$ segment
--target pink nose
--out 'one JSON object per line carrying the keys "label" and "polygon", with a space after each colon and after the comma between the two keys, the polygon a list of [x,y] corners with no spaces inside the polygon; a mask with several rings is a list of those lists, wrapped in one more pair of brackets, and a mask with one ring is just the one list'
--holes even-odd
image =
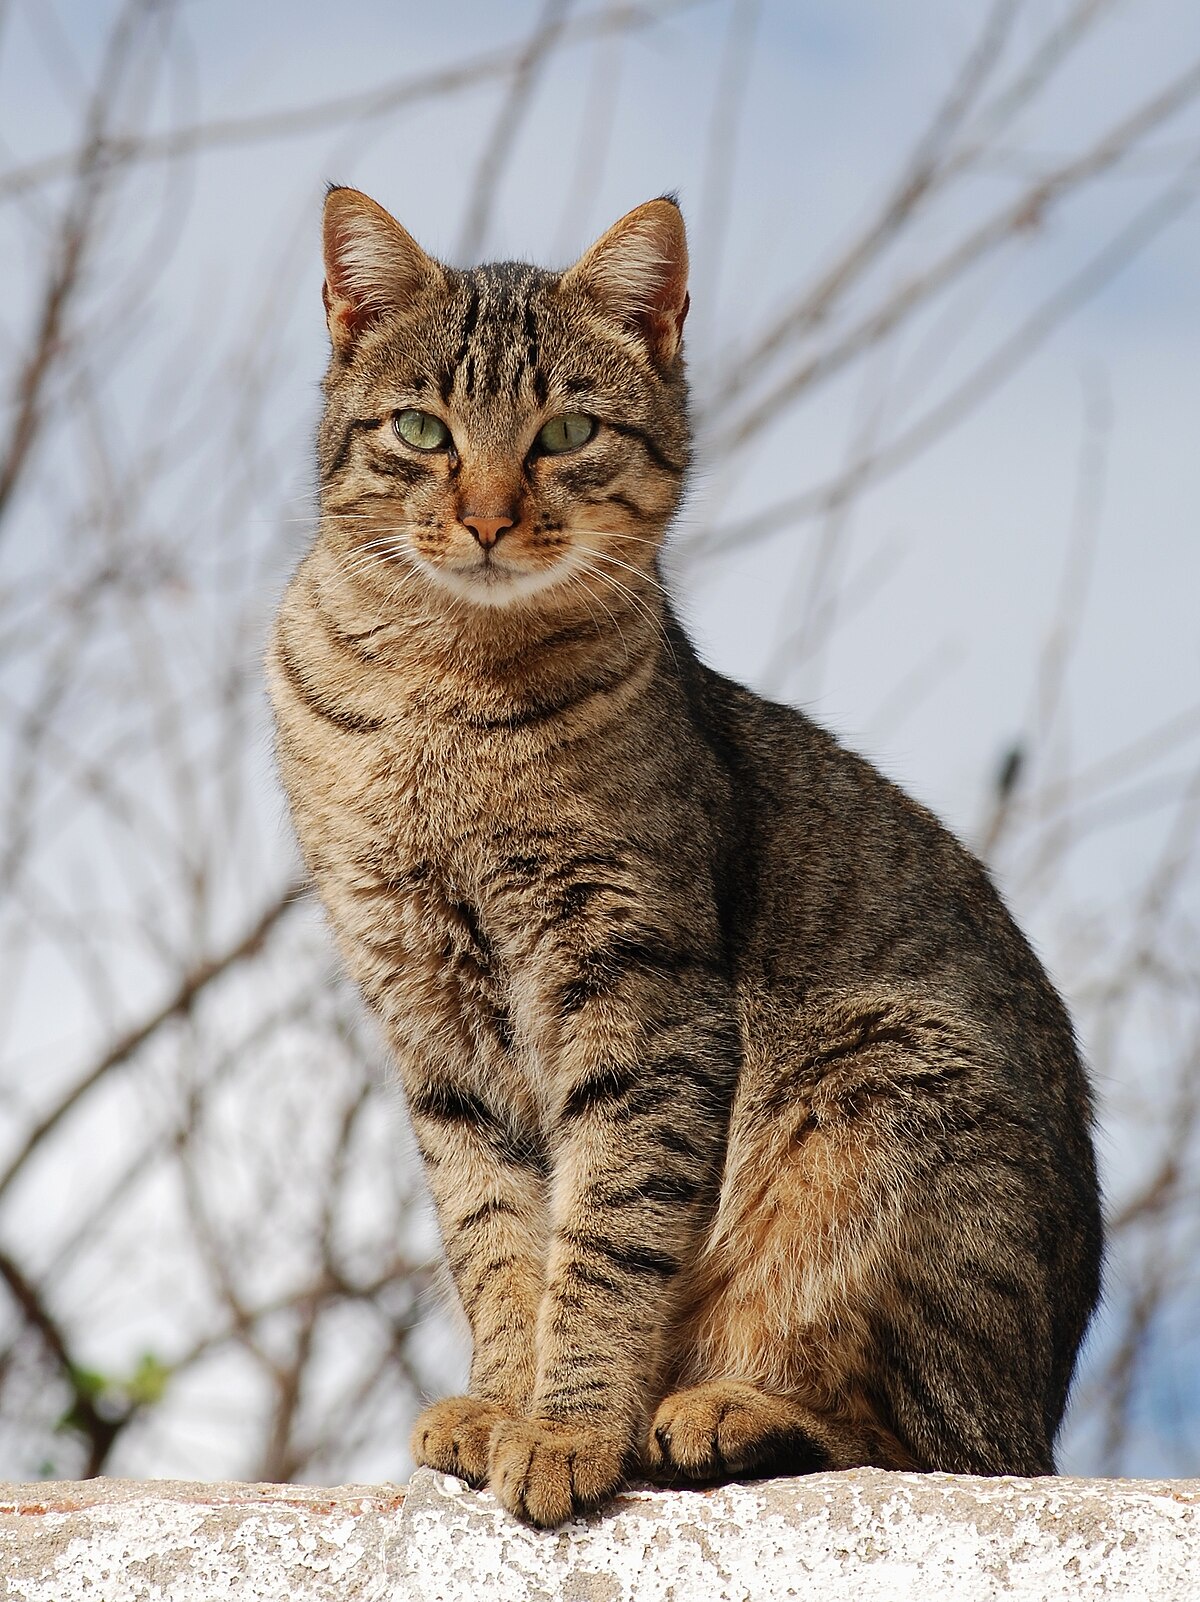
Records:
{"label": "pink nose", "polygon": [[461,518],[462,523],[471,530],[479,544],[486,548],[495,544],[503,534],[514,526],[514,519],[505,516],[493,517],[466,515]]}

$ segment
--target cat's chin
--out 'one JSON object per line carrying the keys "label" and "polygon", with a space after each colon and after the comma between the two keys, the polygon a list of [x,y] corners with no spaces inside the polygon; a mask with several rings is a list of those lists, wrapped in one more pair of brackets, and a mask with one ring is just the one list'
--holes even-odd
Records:
{"label": "cat's chin", "polygon": [[559,561],[552,566],[534,571],[500,567],[494,564],[474,566],[465,570],[423,563],[425,572],[433,582],[458,599],[466,600],[480,607],[498,609],[546,592],[560,584],[566,575],[569,564]]}

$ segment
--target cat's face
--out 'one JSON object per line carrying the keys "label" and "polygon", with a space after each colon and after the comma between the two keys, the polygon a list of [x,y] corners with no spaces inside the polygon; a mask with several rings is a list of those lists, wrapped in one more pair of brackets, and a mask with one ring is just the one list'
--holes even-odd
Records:
{"label": "cat's face", "polygon": [[326,383],[327,407],[320,434],[323,533],[359,580],[391,594],[422,581],[456,601],[501,607],[570,587],[599,599],[653,569],[654,551],[678,500],[688,452],[686,397],[678,345],[686,306],[686,248],[681,217],[671,201],[653,201],[625,217],[564,275],[510,262],[458,272],[433,261],[385,212],[354,190],[332,190],[327,202],[325,299],[334,353]]}

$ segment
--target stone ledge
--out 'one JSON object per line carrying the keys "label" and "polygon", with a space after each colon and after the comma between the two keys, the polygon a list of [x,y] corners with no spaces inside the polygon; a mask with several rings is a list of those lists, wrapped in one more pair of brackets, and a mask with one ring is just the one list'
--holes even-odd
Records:
{"label": "stone ledge", "polygon": [[1100,1598],[1148,1602],[1195,1602],[1200,1595],[1200,1481],[975,1479],[864,1470],[690,1492],[629,1490],[602,1514],[544,1534],[509,1519],[490,1496],[470,1492],[454,1479],[421,1471],[408,1488],[351,1486],[338,1488],[101,1480],[0,1488],[0,1591],[12,1602],[442,1602],[754,1602],[991,1602]]}
{"label": "stone ledge", "polygon": [[0,1595],[8,1602],[222,1602],[353,1602],[407,1596],[396,1581],[400,1568],[400,1514],[406,1493],[398,1487],[347,1486],[331,1490],[317,1487],[97,1479],[84,1482],[53,1482],[0,1488]]}

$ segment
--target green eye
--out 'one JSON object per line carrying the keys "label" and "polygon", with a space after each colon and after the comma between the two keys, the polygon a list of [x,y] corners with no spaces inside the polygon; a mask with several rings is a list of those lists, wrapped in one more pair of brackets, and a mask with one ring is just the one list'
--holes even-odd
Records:
{"label": "green eye", "polygon": [[576,448],[587,442],[595,432],[595,420],[584,414],[565,414],[548,421],[538,434],[536,443],[540,450],[548,454],[556,454]]}
{"label": "green eye", "polygon": [[433,451],[443,448],[450,440],[449,430],[441,420],[426,412],[414,409],[407,409],[395,414],[393,421],[394,430],[400,439],[413,448],[424,451]]}

